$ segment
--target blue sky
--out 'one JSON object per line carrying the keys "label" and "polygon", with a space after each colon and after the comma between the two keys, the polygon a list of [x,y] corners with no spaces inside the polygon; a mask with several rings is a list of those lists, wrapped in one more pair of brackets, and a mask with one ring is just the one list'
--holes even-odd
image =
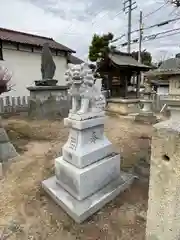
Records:
{"label": "blue sky", "polygon": [[[104,33],[111,32],[117,37],[127,32],[127,15],[122,11],[123,7],[123,4],[121,0],[71,0],[64,1],[60,0],[0,0],[0,27],[8,28],[21,31],[47,36],[52,37],[59,42],[72,48],[77,51],[77,56],[86,59],[88,51],[88,47],[95,32],[100,34]],[[142,47],[152,53],[154,60],[160,60],[160,59],[174,56],[179,51],[179,42],[180,34],[173,36],[159,39],[147,42],[143,42]],[[162,21],[180,16],[179,11],[169,3],[167,3],[158,11],[148,17],[144,18],[144,26],[148,26]],[[138,28],[139,14],[140,10],[142,10],[144,16],[160,7],[165,3],[164,0],[155,1],[153,0],[137,0],[137,7],[132,14],[132,30]],[[157,27],[144,31],[144,35],[147,35],[174,28],[180,27],[180,21],[178,21],[161,27]],[[132,50],[138,50],[138,45],[133,43]],[[126,36],[116,43],[119,44],[126,41]],[[138,36],[136,32],[131,38],[135,38]],[[128,49],[124,48],[120,48],[120,50],[125,51]]]}

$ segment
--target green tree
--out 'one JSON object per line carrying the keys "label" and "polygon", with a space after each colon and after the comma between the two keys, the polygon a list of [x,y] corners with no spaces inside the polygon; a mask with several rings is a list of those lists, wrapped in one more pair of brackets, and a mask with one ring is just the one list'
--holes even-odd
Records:
{"label": "green tree", "polygon": [[[145,50],[144,49],[141,53],[141,60],[143,64],[150,66],[152,66],[152,58],[151,53]],[[133,51],[132,53],[132,57],[137,60],[138,60],[138,51]]]}
{"label": "green tree", "polygon": [[89,56],[88,56],[90,61],[94,62],[98,61],[105,60],[106,57],[110,49],[109,45],[112,40],[114,36],[112,33],[108,33],[101,36],[101,35],[94,34],[91,44],[89,48]]}
{"label": "green tree", "polygon": [[157,67],[159,68],[163,62],[162,60],[158,62]]}

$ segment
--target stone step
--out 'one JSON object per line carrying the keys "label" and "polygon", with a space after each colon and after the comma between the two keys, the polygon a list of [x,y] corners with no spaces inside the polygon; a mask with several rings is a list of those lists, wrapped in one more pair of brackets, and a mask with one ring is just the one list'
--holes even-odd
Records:
{"label": "stone step", "polygon": [[106,185],[110,182],[118,177],[120,173],[120,156],[121,155],[117,154],[116,155],[107,157],[101,160],[82,169],[77,168],[71,164],[63,160],[63,157],[58,157],[60,158],[55,159],[55,168],[57,183],[59,184],[74,197],[79,200],[82,200],[86,198]]}
{"label": "stone step", "polygon": [[121,172],[119,176],[116,180],[112,181],[107,185],[103,188],[84,200],[80,201],[76,199],[59,185],[59,184],[56,183],[56,178],[54,177],[48,179],[42,182],[42,186],[47,193],[53,198],[56,203],[66,211],[68,215],[72,217],[77,223],[81,223],[89,217],[100,209],[106,204],[112,200],[131,185],[135,178],[134,175],[122,172]]}

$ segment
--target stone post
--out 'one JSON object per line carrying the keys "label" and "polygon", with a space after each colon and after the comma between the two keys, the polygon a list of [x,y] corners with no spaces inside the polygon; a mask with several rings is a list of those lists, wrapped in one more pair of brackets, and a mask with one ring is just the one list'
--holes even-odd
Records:
{"label": "stone post", "polygon": [[154,135],[152,138],[151,163],[150,177],[149,192],[149,197],[147,219],[147,228],[146,230],[147,240],[180,240],[180,226],[179,228],[180,221],[180,160],[180,123],[179,119],[172,119],[154,125]]}
{"label": "stone post", "polygon": [[180,160],[179,162],[180,156],[180,89],[175,85],[179,80],[172,78],[170,81],[170,94],[169,99],[167,105],[171,112],[171,116],[169,120],[154,125],[154,134],[152,138],[151,157],[150,181],[149,188],[149,199],[148,206],[147,219],[146,240],[180,240]]}
{"label": "stone post", "polygon": [[92,83],[92,76],[88,70],[76,65],[77,66],[70,70],[70,74],[71,86],[69,92],[72,96],[73,100],[72,105],[68,118],[64,119],[65,125],[69,127],[69,137],[62,150],[62,156],[55,159],[55,176],[43,181],[42,186],[51,196],[75,221],[80,223],[89,217],[131,184],[134,178],[131,174],[125,174],[120,171],[120,155],[115,152],[111,143],[104,134],[104,127],[105,115],[104,111],[105,105],[105,98],[95,87]]}

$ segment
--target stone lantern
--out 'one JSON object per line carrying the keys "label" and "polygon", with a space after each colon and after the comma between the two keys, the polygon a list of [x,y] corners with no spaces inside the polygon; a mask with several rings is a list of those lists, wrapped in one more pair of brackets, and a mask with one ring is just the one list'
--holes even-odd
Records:
{"label": "stone lantern", "polygon": [[157,78],[165,79],[169,81],[169,95],[166,103],[171,113],[171,118],[175,118],[180,117],[180,58],[178,54],[177,54],[175,58],[171,58],[163,62],[159,68],[157,70],[151,71],[148,72],[147,75],[148,78],[152,79],[156,77]]}

